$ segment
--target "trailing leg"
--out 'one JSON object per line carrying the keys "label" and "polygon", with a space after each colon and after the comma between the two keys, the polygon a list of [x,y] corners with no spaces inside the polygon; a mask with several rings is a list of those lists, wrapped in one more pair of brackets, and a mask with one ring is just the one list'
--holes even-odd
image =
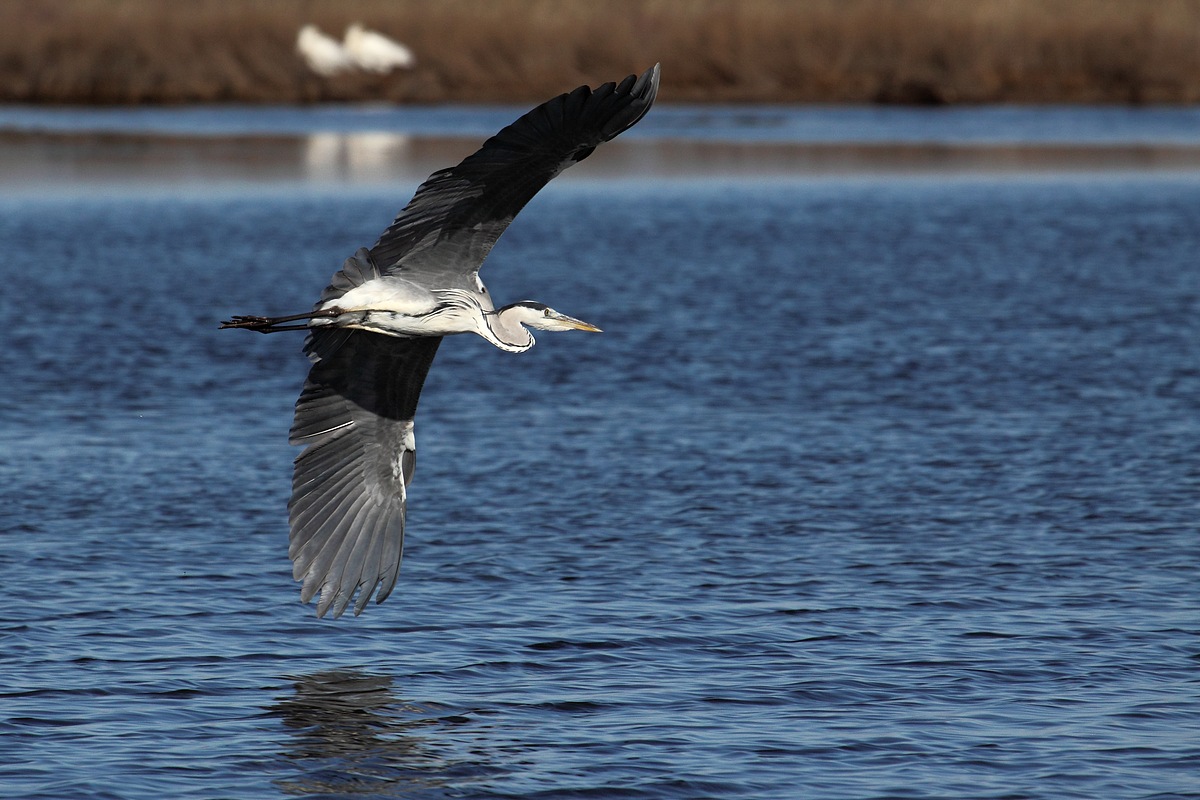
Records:
{"label": "trailing leg", "polygon": [[305,330],[309,328],[308,324],[296,325],[285,325],[284,323],[300,320],[309,320],[317,318],[331,318],[339,316],[343,313],[341,309],[334,308],[319,310],[293,315],[274,317],[267,317],[252,315],[239,315],[221,323],[219,328],[242,328],[256,331],[262,333],[270,333],[289,330]]}

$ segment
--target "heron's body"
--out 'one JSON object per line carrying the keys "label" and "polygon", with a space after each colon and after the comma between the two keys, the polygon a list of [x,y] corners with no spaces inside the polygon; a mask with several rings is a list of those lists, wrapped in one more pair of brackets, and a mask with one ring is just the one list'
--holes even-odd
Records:
{"label": "heron's body", "polygon": [[329,317],[314,317],[310,324],[314,327],[341,327],[358,328],[394,336],[416,336],[443,335],[473,331],[475,325],[473,309],[453,303],[448,290],[430,290],[398,276],[384,276],[376,280],[355,288],[337,300],[322,304],[317,308],[317,313],[330,313]]}
{"label": "heron's body", "polygon": [[[378,279],[354,288],[335,301],[329,301],[319,305],[317,310],[323,311],[332,308],[351,310],[375,309],[410,317],[418,317],[429,314],[439,305],[439,291],[429,289],[403,277],[392,275],[384,275]],[[427,336],[427,332],[400,330],[396,333],[410,333]]]}
{"label": "heron's body", "polygon": [[524,205],[552,178],[640,120],[655,99],[659,76],[658,65],[643,74],[593,89],[581,87],[538,106],[485,142],[481,149],[455,167],[432,174],[372,248],[360,248],[333,277],[312,311],[280,317],[241,316],[222,325],[267,332],[303,329],[310,332],[304,348],[313,364],[296,407],[290,442],[306,447],[296,460],[290,509],[290,553],[304,602],[320,592],[317,614],[339,616],[357,595],[353,610],[359,614],[376,588],[379,603],[390,593],[398,576],[405,523],[407,490],[415,465],[414,415],[424,379],[444,335],[474,332],[505,351],[522,352],[535,344],[529,329],[599,331],[596,327],[529,300],[496,309],[478,271],[493,245]]}

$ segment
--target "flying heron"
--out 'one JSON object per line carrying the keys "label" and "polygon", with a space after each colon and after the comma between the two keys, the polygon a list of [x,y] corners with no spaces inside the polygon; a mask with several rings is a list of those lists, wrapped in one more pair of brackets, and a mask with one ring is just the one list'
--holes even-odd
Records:
{"label": "flying heron", "polygon": [[529,329],[600,331],[597,327],[530,300],[496,308],[477,272],[496,241],[527,202],[556,175],[639,121],[653,104],[659,85],[659,64],[644,73],[591,89],[585,85],[545,102],[500,131],[457,166],[432,173],[372,248],[361,248],[336,272],[311,312],[279,317],[236,316],[220,326],[267,332],[308,330],[304,350],[313,363],[296,405],[289,443],[305,447],[295,461],[289,511],[289,553],[304,603],[318,593],[317,616],[340,616],[354,598],[355,616],[363,610],[373,592],[381,603],[394,588],[400,567],[406,512],[406,490],[415,469],[414,417],[422,385],[444,335],[473,332],[506,352],[523,352],[535,344]]}

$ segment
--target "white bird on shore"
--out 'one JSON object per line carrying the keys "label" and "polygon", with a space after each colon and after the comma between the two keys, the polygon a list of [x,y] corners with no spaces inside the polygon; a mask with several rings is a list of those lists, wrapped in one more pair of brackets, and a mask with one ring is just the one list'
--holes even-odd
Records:
{"label": "white bird on shore", "polygon": [[383,74],[390,72],[396,68],[410,69],[415,65],[415,57],[410,49],[377,32],[364,29],[361,24],[355,23],[348,27],[344,37],[343,47],[349,58],[361,69]]}
{"label": "white bird on shore", "polygon": [[309,68],[318,75],[329,77],[353,67],[354,62],[339,42],[322,33],[315,25],[307,24],[300,30],[296,47],[297,52],[304,58]]}

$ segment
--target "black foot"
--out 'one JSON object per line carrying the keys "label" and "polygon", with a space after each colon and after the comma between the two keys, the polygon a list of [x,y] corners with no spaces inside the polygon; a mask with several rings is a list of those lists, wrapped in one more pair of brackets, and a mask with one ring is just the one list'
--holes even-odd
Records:
{"label": "black foot", "polygon": [[235,316],[230,320],[222,321],[220,325],[220,329],[231,328],[242,328],[264,332],[274,326],[275,321],[270,318],[248,315]]}

